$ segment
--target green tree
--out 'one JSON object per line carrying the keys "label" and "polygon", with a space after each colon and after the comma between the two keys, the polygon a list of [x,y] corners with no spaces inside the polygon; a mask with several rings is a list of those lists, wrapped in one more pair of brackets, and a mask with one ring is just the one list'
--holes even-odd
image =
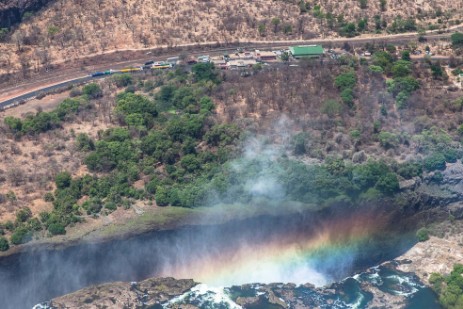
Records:
{"label": "green tree", "polygon": [[446,166],[446,159],[444,155],[440,153],[435,153],[425,158],[424,162],[424,166],[428,171],[441,170],[445,170]]}
{"label": "green tree", "polygon": [[368,0],[359,0],[361,10],[362,9],[366,9],[368,6]]}
{"label": "green tree", "polygon": [[63,189],[69,187],[71,184],[72,178],[69,172],[64,171],[59,173],[55,176],[55,183],[58,189]]}
{"label": "green tree", "polygon": [[17,245],[22,244],[28,242],[32,239],[32,234],[25,226],[21,226],[17,228],[16,228],[11,236],[11,243]]}
{"label": "green tree", "polygon": [[4,118],[4,122],[14,134],[15,133],[21,132],[23,125],[21,119],[10,116],[8,116]]}
{"label": "green tree", "polygon": [[401,59],[405,61],[411,61],[411,55],[409,50],[406,50],[402,51],[401,55]]}
{"label": "green tree", "polygon": [[66,231],[64,226],[60,223],[53,223],[49,225],[48,229],[49,233],[53,236],[54,235],[62,235],[66,234]]}
{"label": "green tree", "polygon": [[306,154],[308,150],[307,139],[308,138],[307,133],[303,132],[294,135],[291,142],[293,149],[293,150],[294,155],[302,155]]}
{"label": "green tree", "polygon": [[399,140],[398,136],[395,134],[390,132],[384,131],[383,131],[378,134],[378,138],[382,147],[383,147],[386,149],[394,148],[398,146]]}
{"label": "green tree", "polygon": [[340,95],[340,96],[344,104],[345,104],[350,108],[352,108],[354,105],[354,93],[352,89],[351,88],[347,88],[343,90],[342,91]]}
{"label": "green tree", "polygon": [[282,61],[287,62],[289,61],[290,57],[289,53],[285,51],[285,52],[282,53],[281,56]]}
{"label": "green tree", "polygon": [[280,19],[275,17],[276,18],[272,18],[271,22],[274,27],[274,32],[276,33],[278,31],[278,27],[281,21]]}
{"label": "green tree", "polygon": [[213,63],[199,63],[192,66],[192,70],[193,76],[195,81],[199,82],[200,81],[211,81],[215,83],[219,83],[218,75],[216,71]]}
{"label": "green tree", "polygon": [[375,186],[381,192],[386,195],[392,195],[397,192],[398,192],[400,188],[399,186],[399,182],[395,173],[390,172],[385,175],[381,176],[378,180]]}
{"label": "green tree", "polygon": [[266,25],[264,23],[260,23],[258,27],[258,31],[260,36],[262,36],[262,37],[266,35]]}
{"label": "green tree", "polygon": [[133,79],[131,75],[126,73],[122,74],[116,75],[113,76],[113,80],[117,87],[126,87],[129,85],[133,83]]}
{"label": "green tree", "polygon": [[85,133],[78,133],[76,137],[76,146],[78,150],[83,151],[91,151],[95,149],[95,145],[93,140]]}
{"label": "green tree", "polygon": [[165,206],[169,205],[169,196],[168,191],[165,187],[161,186],[156,189],[155,199],[158,206]]}
{"label": "green tree", "polygon": [[368,23],[367,18],[362,18],[364,19],[360,19],[357,26],[358,31],[361,32],[365,31],[368,25]]}
{"label": "green tree", "polygon": [[32,217],[32,212],[30,208],[29,207],[25,207],[21,209],[16,213],[16,218],[17,222],[26,222],[28,219]]}
{"label": "green tree", "polygon": [[463,33],[459,32],[457,32],[451,35],[451,37],[452,47],[455,49],[462,48],[463,46]]}
{"label": "green tree", "polygon": [[411,66],[412,66],[411,62],[403,60],[400,60],[396,62],[392,65],[391,72],[392,73],[394,78],[404,77],[409,75],[411,72]]}
{"label": "green tree", "polygon": [[342,90],[346,89],[350,89],[354,88],[357,82],[356,72],[352,70],[341,74],[337,76],[335,80],[335,84],[338,88]]}
{"label": "green tree", "polygon": [[83,94],[87,95],[90,99],[95,99],[99,98],[103,96],[103,92],[99,85],[95,83],[91,83],[89,84],[84,86],[82,90]]}
{"label": "green tree", "polygon": [[0,237],[0,251],[7,251],[9,249],[9,245],[8,241],[5,237],[1,236]]}

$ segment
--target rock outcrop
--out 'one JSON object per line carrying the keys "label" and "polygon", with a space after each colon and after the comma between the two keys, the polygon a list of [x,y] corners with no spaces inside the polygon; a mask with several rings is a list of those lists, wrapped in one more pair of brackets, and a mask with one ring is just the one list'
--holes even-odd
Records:
{"label": "rock outcrop", "polygon": [[128,308],[141,308],[143,307],[156,308],[162,303],[175,297],[183,294],[197,284],[192,280],[178,280],[171,278],[152,278],[137,283],[117,282],[99,285],[86,288],[64,296],[53,299],[49,305],[52,308]]}

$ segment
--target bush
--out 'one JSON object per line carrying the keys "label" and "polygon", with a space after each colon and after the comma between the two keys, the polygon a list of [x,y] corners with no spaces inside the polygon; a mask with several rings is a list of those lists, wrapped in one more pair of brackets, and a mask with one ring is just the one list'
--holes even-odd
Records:
{"label": "bush", "polygon": [[412,162],[408,162],[400,165],[397,171],[397,173],[401,176],[406,179],[410,179],[414,177],[419,176],[422,174],[422,165],[418,163]]}
{"label": "bush", "polygon": [[383,131],[378,134],[378,138],[382,147],[386,149],[394,148],[398,146],[399,143],[399,139],[397,135],[393,133],[385,131]]}
{"label": "bush", "polygon": [[458,32],[451,35],[452,47],[455,49],[463,47],[463,33]]}
{"label": "bush", "polygon": [[83,133],[79,133],[76,138],[76,146],[78,150],[83,151],[90,151],[95,149],[95,145],[94,142],[87,134]]}
{"label": "bush", "polygon": [[306,154],[308,150],[307,145],[307,133],[302,132],[293,136],[291,143],[293,147],[293,151],[294,155],[302,155]]}
{"label": "bush", "polygon": [[430,171],[439,170],[445,170],[446,166],[446,160],[444,155],[440,153],[435,153],[425,158],[424,162],[424,166],[426,170]]}
{"label": "bush", "polygon": [[169,205],[169,201],[170,201],[168,192],[166,188],[162,187],[158,187],[156,190],[155,199],[158,206],[165,206]]}
{"label": "bush", "polygon": [[352,89],[350,88],[346,88],[341,92],[340,96],[344,104],[345,104],[350,108],[352,108],[354,104],[354,94]]}
{"label": "bush", "polygon": [[120,74],[122,75],[117,75],[113,76],[113,80],[115,83],[117,87],[125,87],[133,83],[133,79],[131,75],[129,74]]}
{"label": "bush", "polygon": [[21,209],[16,213],[16,220],[19,222],[26,222],[28,219],[32,217],[32,213],[30,209],[31,208],[25,207]]}
{"label": "bush", "polygon": [[348,71],[350,72],[343,73],[337,76],[335,80],[335,85],[341,90],[343,90],[349,88],[351,89],[355,87],[357,80],[357,79],[355,71]]}
{"label": "bush", "polygon": [[9,244],[6,238],[2,236],[0,236],[0,251],[7,251],[9,248]]}
{"label": "bush", "polygon": [[340,114],[342,110],[342,107],[337,100],[329,99],[324,102],[321,108],[321,112],[325,114],[330,117],[334,117]]}
{"label": "bush", "polygon": [[54,196],[51,192],[47,192],[44,196],[44,201],[49,202],[53,202],[55,200]]}
{"label": "bush", "polygon": [[66,234],[66,232],[65,228],[62,224],[58,223],[53,223],[49,225],[48,230],[51,235],[62,235]]}
{"label": "bush", "polygon": [[429,233],[428,229],[424,228],[420,228],[416,233],[416,236],[418,240],[418,241],[423,242],[428,240],[429,238]]}
{"label": "bush", "polygon": [[104,207],[104,208],[109,210],[111,211],[115,211],[117,208],[117,204],[113,202],[109,201],[111,202],[107,202]]}
{"label": "bush", "polygon": [[399,186],[399,182],[395,173],[390,172],[383,176],[381,176],[376,184],[376,188],[386,195],[392,195],[397,192],[398,192],[400,188]]}
{"label": "bush", "polygon": [[99,98],[103,96],[103,92],[99,85],[95,83],[90,83],[92,84],[85,85],[82,90],[83,94],[87,95],[90,99],[95,99]]}
{"label": "bush", "polygon": [[55,178],[55,182],[58,189],[63,189],[69,187],[71,183],[72,179],[71,174],[65,171],[57,174]]}
{"label": "bush", "polygon": [[26,227],[22,226],[17,228],[16,228],[12,235],[11,236],[11,242],[16,245],[22,244],[27,242],[31,240],[32,238],[32,234]]}

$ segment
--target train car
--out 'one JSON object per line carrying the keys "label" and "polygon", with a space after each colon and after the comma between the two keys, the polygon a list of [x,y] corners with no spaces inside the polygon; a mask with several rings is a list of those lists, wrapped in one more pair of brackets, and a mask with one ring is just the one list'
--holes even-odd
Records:
{"label": "train car", "polygon": [[159,61],[161,62],[155,62],[152,66],[151,68],[154,69],[168,69],[172,67],[172,64],[168,63],[164,61]]}
{"label": "train car", "polygon": [[92,77],[96,77],[100,76],[109,75],[113,74],[114,71],[110,69],[110,70],[99,72],[95,72],[91,74]]}
{"label": "train car", "polygon": [[134,72],[143,71],[143,68],[141,67],[134,67],[130,68],[125,68],[118,71],[119,72],[123,73],[127,73]]}
{"label": "train car", "polygon": [[103,72],[95,72],[91,74],[92,77],[96,77],[105,75],[105,73]]}

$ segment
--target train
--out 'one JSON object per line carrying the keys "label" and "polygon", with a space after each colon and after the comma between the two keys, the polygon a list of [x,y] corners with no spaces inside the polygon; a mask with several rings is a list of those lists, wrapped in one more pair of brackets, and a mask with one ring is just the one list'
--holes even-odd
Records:
{"label": "train", "polygon": [[143,65],[145,66],[124,68],[119,70],[115,70],[111,69],[106,71],[100,71],[94,72],[89,75],[92,77],[97,77],[110,75],[120,73],[130,73],[143,71],[149,69],[158,70],[169,69],[173,67],[173,64],[167,62],[161,61],[163,62],[157,62],[151,61],[153,62],[148,62]]}

